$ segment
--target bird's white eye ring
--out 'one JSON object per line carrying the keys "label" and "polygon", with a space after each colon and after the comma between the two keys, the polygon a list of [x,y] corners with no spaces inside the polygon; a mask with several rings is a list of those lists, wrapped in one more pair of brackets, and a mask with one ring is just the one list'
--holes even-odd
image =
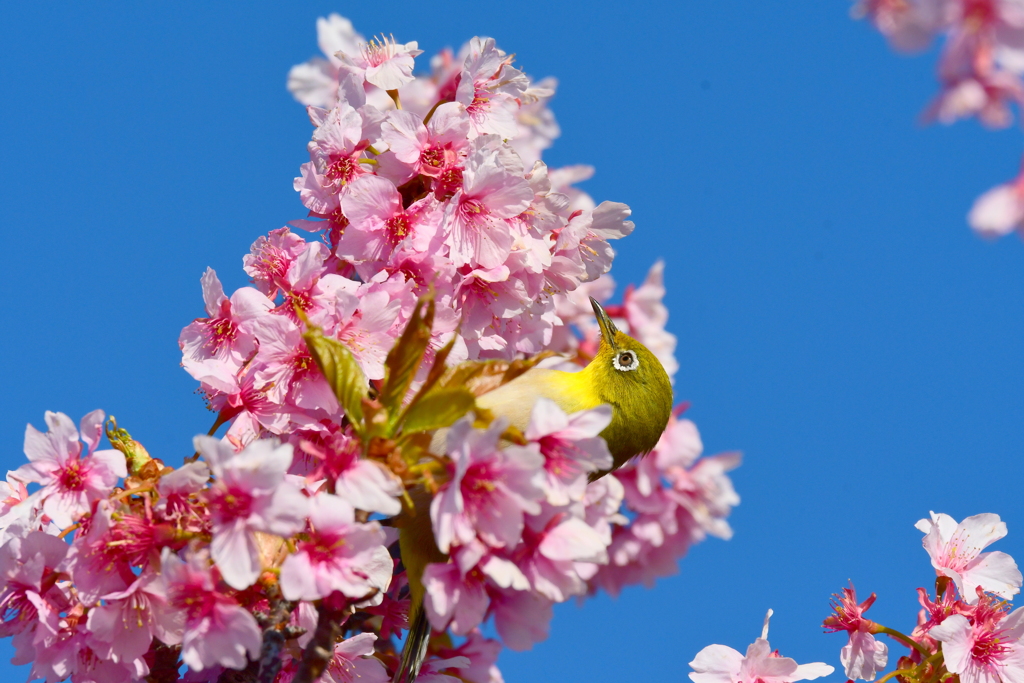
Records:
{"label": "bird's white eye ring", "polygon": [[639,361],[635,353],[630,350],[617,351],[613,358],[613,365],[616,370],[623,371],[631,371],[636,370],[639,366]]}

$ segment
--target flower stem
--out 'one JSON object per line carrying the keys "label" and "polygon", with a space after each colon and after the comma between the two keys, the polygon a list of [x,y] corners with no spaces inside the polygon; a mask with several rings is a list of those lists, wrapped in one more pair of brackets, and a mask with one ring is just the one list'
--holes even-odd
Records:
{"label": "flower stem", "polygon": [[899,641],[906,646],[916,650],[925,658],[931,657],[932,653],[925,647],[908,636],[894,629],[878,624],[877,630],[872,629],[877,633],[883,633]]}
{"label": "flower stem", "polygon": [[423,121],[423,125],[426,126],[429,122],[438,107],[443,104],[447,101],[442,99],[435,103],[425,116]]}
{"label": "flower stem", "polygon": [[896,669],[885,675],[876,682],[883,683],[898,675],[903,675],[912,678],[918,678],[918,674],[924,671],[926,667],[937,662],[942,659],[942,652],[940,651],[925,658],[917,665],[910,668],[900,669]]}
{"label": "flower stem", "polygon": [[63,539],[70,533],[81,527],[78,523],[75,523],[63,530],[58,536],[59,539]]}
{"label": "flower stem", "polygon": [[153,483],[147,483],[134,488],[123,491],[110,499],[115,502],[132,495],[149,491],[153,489]]}

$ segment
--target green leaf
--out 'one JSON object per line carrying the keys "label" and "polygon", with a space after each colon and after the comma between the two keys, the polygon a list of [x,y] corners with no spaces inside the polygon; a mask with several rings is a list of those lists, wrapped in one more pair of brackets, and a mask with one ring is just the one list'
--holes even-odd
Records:
{"label": "green leaf", "polygon": [[463,387],[449,387],[434,390],[413,402],[405,413],[402,423],[402,429],[405,434],[430,431],[450,426],[474,407],[475,400],[473,394]]}
{"label": "green leaf", "polygon": [[319,328],[311,327],[304,332],[303,336],[311,355],[327,380],[354,429],[361,434],[363,430],[363,411],[362,400],[368,397],[368,382],[361,369],[349,350],[343,343],[335,339],[324,336]]}
{"label": "green leaf", "polygon": [[456,342],[457,336],[453,335],[451,339],[435,354],[434,361],[426,379],[418,391],[412,402],[414,402],[432,390],[433,388],[446,372],[446,361]]}
{"label": "green leaf", "polygon": [[421,363],[430,340],[434,313],[434,300],[426,300],[426,309],[421,317],[424,301],[420,299],[401,336],[388,354],[385,365],[386,371],[385,378],[379,399],[384,407],[389,412],[392,427],[401,412],[402,402]]}

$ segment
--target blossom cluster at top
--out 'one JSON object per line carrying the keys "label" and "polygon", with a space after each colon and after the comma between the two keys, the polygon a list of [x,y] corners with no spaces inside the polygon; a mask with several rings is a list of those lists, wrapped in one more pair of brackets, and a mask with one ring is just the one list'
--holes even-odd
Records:
{"label": "blossom cluster at top", "polygon": [[[865,613],[877,599],[875,593],[860,603],[852,585],[832,600],[833,613],[822,622],[828,632],[846,632],[849,638],[839,654],[848,679],[871,681],[888,666],[888,646],[874,636],[886,635],[910,650],[882,680],[893,678],[911,683],[938,683],[951,680],[960,683],[1019,683],[1024,680],[1024,608],[1012,609],[1008,601],[1021,590],[1023,576],[1011,556],[999,551],[981,552],[989,545],[1007,535],[1006,526],[996,514],[978,514],[958,522],[948,515],[934,512],[915,526],[924,534],[923,545],[937,574],[934,597],[924,588],[917,588],[920,609],[914,629],[907,635],[866,618]],[[713,645],[701,651],[691,664],[694,683],[789,683],[831,673],[831,668],[821,664],[799,667],[791,660],[772,659],[764,635],[748,648],[746,657],[726,646]]]}
{"label": "blossom cluster at top", "polygon": [[[81,682],[164,681],[213,682],[233,668],[244,681],[383,683],[398,669],[400,640],[409,628],[410,590],[397,538],[413,496],[425,490],[433,496],[422,518],[447,559],[426,565],[424,610],[436,633],[418,679],[422,683],[495,683],[502,680],[495,663],[502,646],[524,649],[547,636],[553,604],[602,589],[613,592],[675,572],[678,559],[705,536],[730,537],[727,516],[739,500],[726,473],[740,463],[736,453],[705,457],[698,430],[677,408],[653,453],[591,483],[587,478],[612,466],[601,432],[613,418],[610,406],[569,414],[541,399],[522,433],[476,409],[474,398],[538,364],[577,369],[595,356],[600,341],[589,298],[608,303],[614,292],[610,241],[633,230],[626,205],[593,200],[571,185],[592,173],[585,166],[550,171],[539,158],[559,132],[547,104],[555,81],[532,82],[491,39],[475,38],[460,50],[435,56],[429,76],[413,75],[417,45],[384,38],[365,41],[338,15],[317,22],[323,58],[292,68],[288,87],[305,105],[315,129],[295,186],[310,215],[257,239],[242,264],[253,284],[227,294],[212,268],[200,278],[206,314],[181,330],[182,367],[195,379],[216,418],[209,434],[194,437],[195,454],[179,466],[150,453],[98,410],[84,417],[79,429],[62,413],[46,413],[46,432],[28,426],[24,443],[29,464],[8,474],[0,510],[0,635],[13,637],[16,664],[31,663],[33,678]],[[665,330],[663,264],[658,262],[639,287],[627,287],[620,304],[605,304],[609,315],[675,373],[675,337]],[[499,639],[485,638],[480,628],[490,618]],[[104,432],[114,449],[99,448]]]}
{"label": "blossom cluster at top", "polygon": [[[926,49],[938,35],[946,35],[937,70],[941,89],[924,114],[926,120],[951,123],[959,119],[977,117],[985,126],[1002,129],[1012,123],[1012,105],[1020,108],[1024,98],[1024,4],[1019,0],[857,0],[853,12],[854,16],[865,17],[900,51],[917,51]],[[982,236],[997,237],[1017,230],[1024,234],[1024,164],[1022,172],[1012,181],[993,188],[978,198],[967,216],[970,226]]]}

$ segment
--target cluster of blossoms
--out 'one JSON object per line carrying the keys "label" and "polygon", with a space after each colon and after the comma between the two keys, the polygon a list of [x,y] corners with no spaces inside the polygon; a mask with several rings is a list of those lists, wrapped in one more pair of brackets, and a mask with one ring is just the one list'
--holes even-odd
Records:
{"label": "cluster of blossoms", "polygon": [[[1024,100],[1024,4],[1020,0],[858,0],[852,13],[856,16],[868,18],[896,50],[911,52],[926,49],[938,35],[945,35],[945,42],[937,68],[941,91],[925,111],[924,119],[948,124],[960,119],[976,117],[989,128],[1004,128],[1012,123],[1011,105],[1021,106]],[[1024,234],[1024,164],[1022,170],[1014,180],[991,189],[977,199],[968,216],[968,222],[975,231],[986,237],[998,237],[1016,230]]]}
{"label": "cluster of blossoms", "polygon": [[[848,679],[872,681],[890,662],[887,645],[875,637],[884,634],[910,650],[898,660],[895,668],[879,680],[897,679],[903,683],[1018,683],[1024,680],[1024,607],[1013,610],[1007,601],[1019,592],[1023,577],[1012,557],[1002,552],[982,552],[987,546],[1006,535],[1006,526],[996,514],[978,514],[957,523],[950,515],[931,513],[930,518],[918,521],[916,528],[925,534],[923,544],[937,575],[934,596],[924,588],[917,588],[920,610],[915,628],[908,635],[868,619],[864,614],[876,600],[875,593],[859,604],[852,584],[832,600],[833,613],[822,622],[827,631],[848,633],[848,640],[839,654]],[[690,665],[698,672],[690,675],[696,683],[754,683],[758,680],[785,683],[823,675],[819,669],[801,672],[791,665],[765,659],[769,647],[759,638],[742,661],[739,653],[718,644],[704,649]]]}
{"label": "cluster of blossoms", "polygon": [[[707,535],[729,538],[728,514],[739,501],[726,473],[740,463],[736,453],[703,458],[700,435],[679,407],[652,454],[590,483],[588,478],[613,464],[601,433],[613,417],[610,406],[569,414],[541,399],[522,433],[474,408],[474,398],[539,364],[577,370],[596,354],[600,341],[589,298],[606,303],[613,294],[611,241],[633,230],[626,205],[595,201],[570,185],[593,172],[584,166],[550,171],[539,158],[559,132],[547,104],[555,82],[532,83],[490,39],[474,38],[456,54],[446,50],[432,60],[430,76],[412,75],[418,46],[389,38],[366,41],[337,15],[317,22],[324,57],[293,68],[288,87],[306,106],[315,130],[295,186],[310,215],[256,240],[242,265],[253,282],[228,296],[211,268],[201,278],[206,313],[181,332],[182,367],[197,381],[216,419],[208,435],[194,437],[195,454],[178,467],[155,457],[99,410],[84,417],[79,430],[63,413],[46,413],[47,432],[28,427],[24,446],[30,464],[8,474],[0,509],[0,635],[13,636],[17,663],[32,663],[31,678],[97,683],[143,680],[384,683],[398,670],[401,639],[410,626],[410,585],[398,540],[400,527],[424,524],[442,554],[423,570],[424,610],[435,632],[418,681],[425,683],[496,683],[502,680],[495,663],[502,646],[523,649],[546,637],[553,604],[675,573],[679,557]],[[648,347],[672,375],[676,369],[660,262],[608,312],[618,326]],[[490,618],[500,639],[485,638],[479,629]],[[99,450],[104,433],[114,449]],[[410,507],[426,514],[410,522]],[[427,492],[425,509],[412,501]]]}

